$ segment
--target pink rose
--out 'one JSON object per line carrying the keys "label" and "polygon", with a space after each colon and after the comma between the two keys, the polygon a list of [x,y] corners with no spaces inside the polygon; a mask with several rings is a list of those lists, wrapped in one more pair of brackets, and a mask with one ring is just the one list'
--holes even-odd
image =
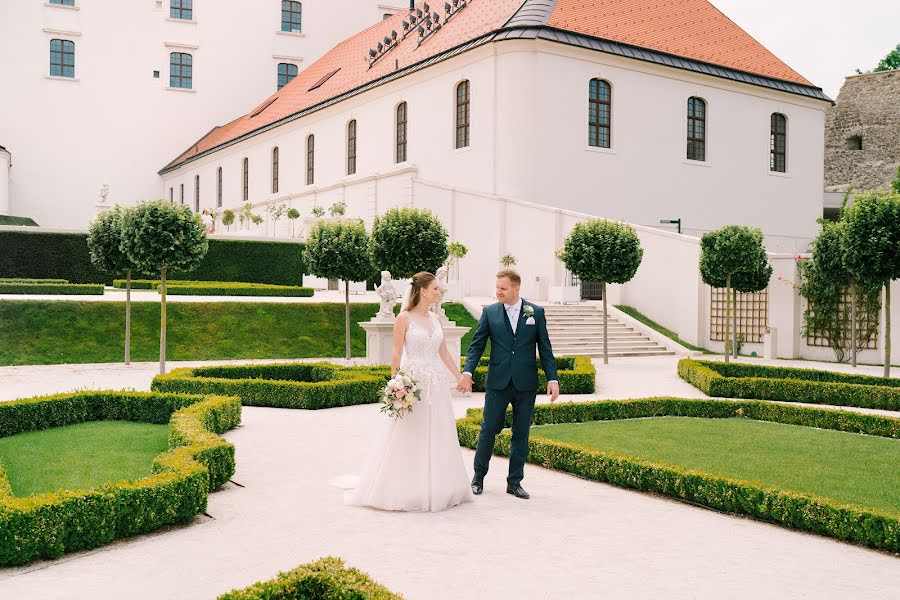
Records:
{"label": "pink rose", "polygon": [[406,393],[405,389],[400,389],[395,392],[395,397],[399,399],[403,398],[406,394]]}

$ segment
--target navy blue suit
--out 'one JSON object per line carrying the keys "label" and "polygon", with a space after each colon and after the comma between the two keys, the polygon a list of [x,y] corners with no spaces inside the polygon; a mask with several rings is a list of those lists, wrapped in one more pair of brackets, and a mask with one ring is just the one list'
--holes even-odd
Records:
{"label": "navy blue suit", "polygon": [[[485,308],[470,344],[464,371],[474,373],[489,338],[492,344],[487,376],[484,415],[476,450],[474,468],[476,475],[484,476],[488,470],[496,436],[504,427],[507,407],[511,404],[513,408],[512,437],[508,480],[509,485],[518,485],[524,477],[524,464],[527,457],[530,426],[538,387],[537,352],[548,380],[558,380],[556,364],[547,330],[545,313],[542,307],[523,300],[515,333],[510,324],[504,303],[497,303]],[[525,314],[529,305],[533,311],[533,324]]]}

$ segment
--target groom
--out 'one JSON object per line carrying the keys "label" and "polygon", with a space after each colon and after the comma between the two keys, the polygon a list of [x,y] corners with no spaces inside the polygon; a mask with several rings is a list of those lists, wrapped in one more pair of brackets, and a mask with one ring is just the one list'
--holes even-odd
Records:
{"label": "groom", "polygon": [[499,302],[485,308],[471,341],[463,374],[458,390],[462,392],[472,392],[472,376],[485,349],[487,339],[491,340],[491,352],[486,382],[486,392],[483,419],[476,449],[472,490],[475,495],[482,494],[484,477],[488,471],[496,436],[504,428],[507,406],[513,404],[512,439],[506,492],[522,499],[529,499],[529,495],[521,486],[528,449],[528,438],[538,385],[538,375],[535,353],[537,347],[548,382],[547,392],[554,402],[559,394],[556,364],[548,334],[544,309],[520,298],[521,276],[513,269],[503,269],[496,276],[496,296]]}

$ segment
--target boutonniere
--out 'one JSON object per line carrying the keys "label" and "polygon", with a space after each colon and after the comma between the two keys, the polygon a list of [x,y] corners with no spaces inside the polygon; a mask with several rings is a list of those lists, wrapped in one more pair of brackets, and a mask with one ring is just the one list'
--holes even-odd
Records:
{"label": "boutonniere", "polygon": [[523,314],[526,318],[530,318],[534,315],[534,311],[533,307],[529,305],[525,305],[523,309]]}

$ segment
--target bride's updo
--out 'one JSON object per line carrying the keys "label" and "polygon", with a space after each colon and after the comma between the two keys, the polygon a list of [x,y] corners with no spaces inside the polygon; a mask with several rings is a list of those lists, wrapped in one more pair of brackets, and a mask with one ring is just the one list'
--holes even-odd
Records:
{"label": "bride's updo", "polygon": [[429,272],[420,272],[413,276],[409,294],[409,296],[405,310],[409,311],[416,307],[420,302],[421,298],[421,291],[428,288],[429,285],[436,279],[435,275]]}

